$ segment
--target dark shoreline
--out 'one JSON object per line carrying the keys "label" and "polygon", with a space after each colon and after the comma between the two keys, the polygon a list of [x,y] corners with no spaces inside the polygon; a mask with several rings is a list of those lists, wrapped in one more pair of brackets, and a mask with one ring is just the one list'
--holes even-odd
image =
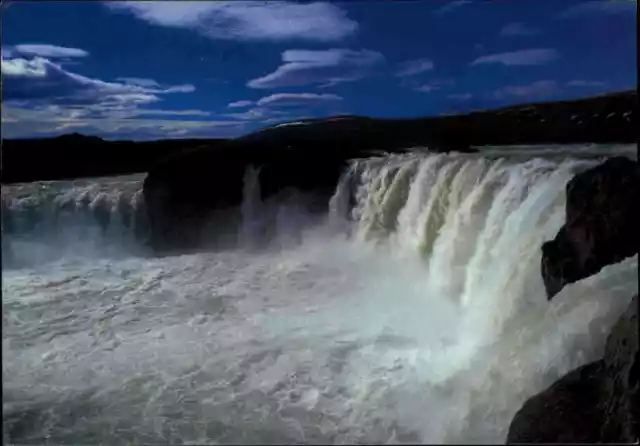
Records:
{"label": "dark shoreline", "polygon": [[38,139],[6,139],[2,141],[0,181],[4,184],[50,180],[122,175],[147,172],[164,159],[183,153],[202,149],[215,150],[229,144],[286,151],[289,146],[296,150],[320,151],[328,145],[340,145],[344,150],[340,157],[365,155],[375,150],[400,151],[416,146],[428,146],[435,151],[474,151],[473,146],[492,145],[598,143],[637,143],[637,92],[633,90],[568,101],[530,103],[489,110],[476,111],[464,114],[404,119],[382,119],[357,116],[342,116],[307,120],[270,126],[231,140],[219,139],[184,139],[149,141],[108,141],[97,137],[74,134]]}

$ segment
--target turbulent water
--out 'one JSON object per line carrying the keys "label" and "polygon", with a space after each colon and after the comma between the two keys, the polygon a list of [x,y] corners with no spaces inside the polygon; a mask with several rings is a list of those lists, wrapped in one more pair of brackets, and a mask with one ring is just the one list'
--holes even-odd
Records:
{"label": "turbulent water", "polygon": [[[562,374],[601,355],[607,331],[637,291],[637,256],[607,267],[594,276],[571,285],[547,303],[539,271],[541,243],[553,237],[564,221],[564,186],[573,175],[598,163],[578,156],[523,158],[486,154],[411,154],[356,160],[338,185],[327,218],[311,220],[298,207],[282,205],[276,212],[279,231],[267,248],[254,249],[250,240],[263,222],[266,205],[259,200],[258,171],[247,171],[239,249],[161,258],[149,257],[141,247],[145,235],[139,177],[10,186],[3,188],[3,420],[5,441],[17,443],[172,443],[503,443],[511,418],[527,398],[546,387]],[[600,148],[599,155],[612,155],[611,148]]]}

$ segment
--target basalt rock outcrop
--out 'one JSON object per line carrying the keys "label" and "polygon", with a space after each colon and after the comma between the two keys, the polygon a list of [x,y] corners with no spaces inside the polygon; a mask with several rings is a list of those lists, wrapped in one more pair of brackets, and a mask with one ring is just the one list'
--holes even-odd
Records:
{"label": "basalt rock outcrop", "polygon": [[324,212],[340,176],[349,160],[382,152],[401,152],[423,146],[432,151],[450,151],[471,152],[474,145],[605,142],[618,143],[635,141],[635,130],[637,94],[631,91],[578,100],[523,105],[458,115],[410,119],[378,119],[354,116],[312,119],[276,125],[220,144],[187,151],[167,158],[150,169],[144,185],[144,193],[152,226],[152,241],[159,251],[200,247],[207,234],[226,235],[226,230],[237,226],[240,220],[238,206],[242,203],[243,179],[248,167],[259,168],[260,198],[265,199],[293,189],[310,194],[312,211]]}
{"label": "basalt rock outcrop", "polygon": [[587,364],[567,374],[546,390],[530,398],[516,414],[510,426],[507,439],[508,444],[521,443],[637,443],[640,433],[639,427],[640,407],[639,393],[640,359],[638,352],[638,296],[636,295],[627,309],[614,326],[607,340],[603,359]]}
{"label": "basalt rock outcrop", "polygon": [[[506,443],[637,443],[640,433],[639,425],[640,407],[639,395],[640,359],[638,352],[638,296],[636,295],[627,309],[613,327],[607,339],[604,358],[585,365],[568,373],[547,389],[527,400],[512,420]],[[553,241],[543,244],[541,271],[549,299],[553,298],[565,285],[593,275],[607,265],[619,262],[638,253],[638,217],[636,208],[638,201],[638,163],[628,159],[616,157],[577,175],[566,186],[566,222]]]}
{"label": "basalt rock outcrop", "polygon": [[608,160],[594,168],[576,175],[566,186],[566,217],[565,224],[560,230],[554,240],[542,244],[541,271],[549,300],[558,293],[565,285],[593,275],[605,266],[622,260],[638,253],[638,231],[640,220],[638,216],[637,204],[640,198],[638,191],[638,163],[624,157],[615,157]]}

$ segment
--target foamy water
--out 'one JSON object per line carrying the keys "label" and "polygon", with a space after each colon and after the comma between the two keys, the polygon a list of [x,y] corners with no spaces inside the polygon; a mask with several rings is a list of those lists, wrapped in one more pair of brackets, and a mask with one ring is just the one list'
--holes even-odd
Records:
{"label": "foamy water", "polygon": [[[332,213],[325,219],[307,224],[295,244],[285,237],[303,221],[298,210],[284,207],[277,213],[281,234],[269,248],[255,251],[246,242],[263,217],[255,171],[247,171],[242,238],[244,247],[222,252],[146,259],[121,250],[118,256],[98,254],[97,250],[27,260],[3,272],[3,399],[5,440],[20,443],[245,443],[477,443],[504,442],[510,420],[526,398],[545,388],[562,374],[600,356],[609,328],[637,291],[637,256],[607,267],[594,276],[571,285],[547,303],[539,271],[541,243],[553,237],[564,221],[564,185],[574,174],[597,163],[591,159],[487,159],[477,155],[434,155],[422,154],[359,160],[344,176],[331,203]],[[47,242],[24,231],[19,237],[37,245]],[[117,196],[122,186],[99,186]]]}

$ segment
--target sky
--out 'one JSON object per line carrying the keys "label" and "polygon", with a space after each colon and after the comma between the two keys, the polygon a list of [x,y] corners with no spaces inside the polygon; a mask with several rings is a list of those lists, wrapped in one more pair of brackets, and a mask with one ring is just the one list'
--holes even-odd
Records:
{"label": "sky", "polygon": [[110,139],[138,139],[233,137],[282,122],[347,114],[394,118],[447,114],[527,102],[577,98],[637,87],[636,0],[461,0],[308,2],[262,1],[28,2],[19,0],[2,4],[2,138],[46,137],[75,132]]}

